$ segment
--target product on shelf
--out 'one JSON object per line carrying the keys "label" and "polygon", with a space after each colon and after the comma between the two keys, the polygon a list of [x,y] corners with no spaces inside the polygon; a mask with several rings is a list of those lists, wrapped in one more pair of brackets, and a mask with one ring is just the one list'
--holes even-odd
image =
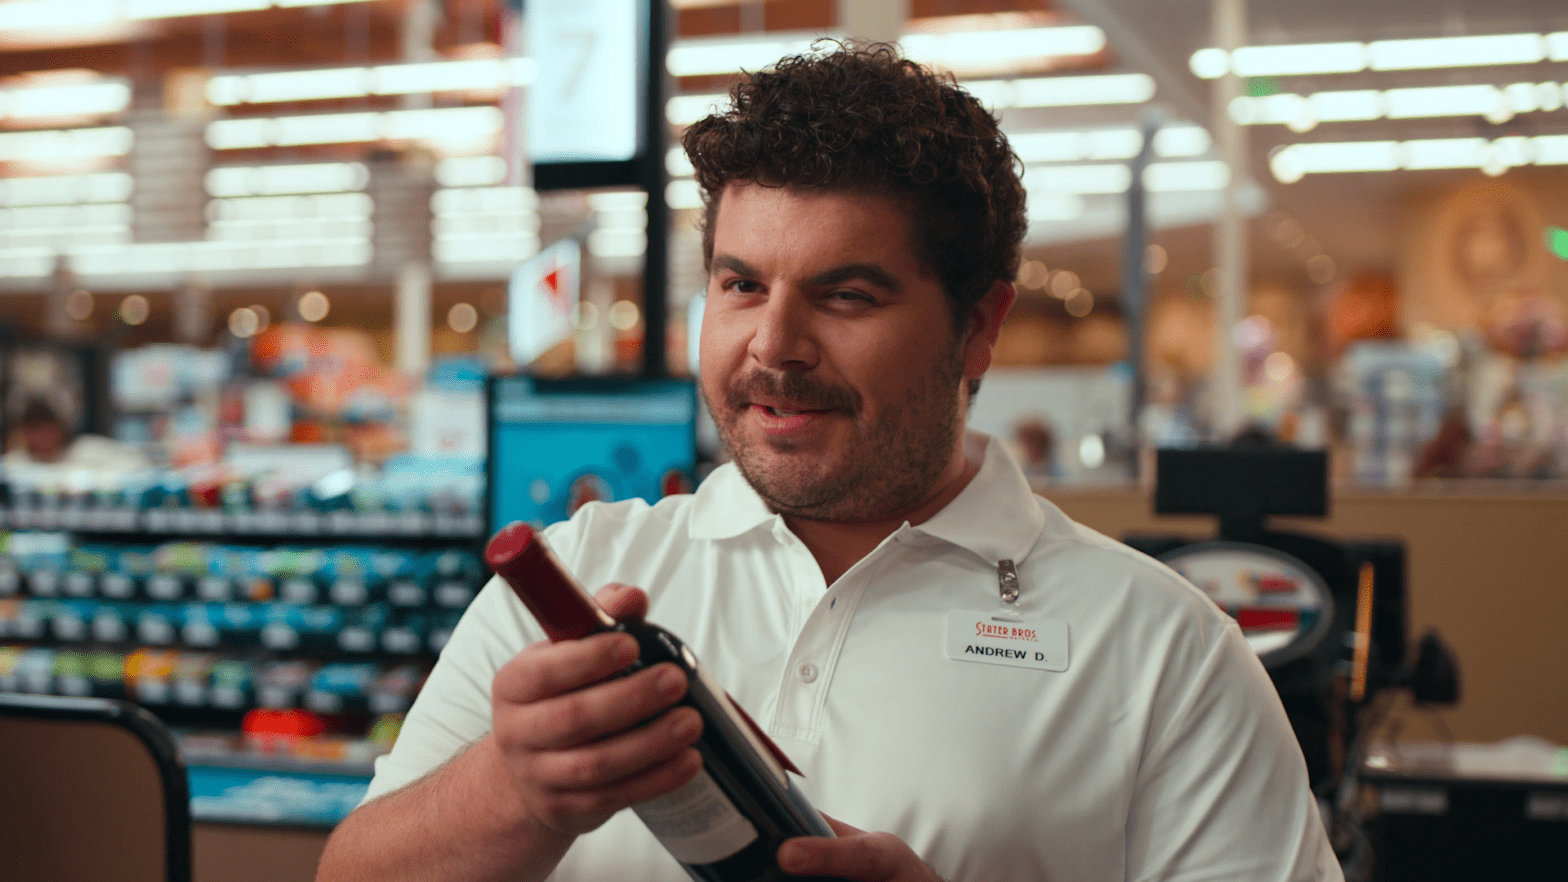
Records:
{"label": "product on shelf", "polygon": [[130,697],[141,703],[155,705],[169,704],[174,700],[173,673],[178,655],[174,650],[147,648],[141,648],[129,654],[124,661],[124,676],[126,689]]}
{"label": "product on shelf", "polygon": [[332,662],[324,665],[314,673],[305,691],[303,702],[306,708],[321,713],[338,713],[368,709],[370,687],[381,672],[376,665],[368,662]]}

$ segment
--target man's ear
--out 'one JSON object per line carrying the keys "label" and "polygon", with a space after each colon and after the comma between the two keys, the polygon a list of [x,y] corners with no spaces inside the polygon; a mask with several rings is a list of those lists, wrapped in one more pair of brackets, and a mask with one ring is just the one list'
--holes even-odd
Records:
{"label": "man's ear", "polygon": [[964,344],[963,358],[965,379],[976,379],[983,375],[991,365],[994,347],[999,337],[1000,329],[1017,297],[1016,287],[1010,282],[998,280],[972,308],[970,328]]}

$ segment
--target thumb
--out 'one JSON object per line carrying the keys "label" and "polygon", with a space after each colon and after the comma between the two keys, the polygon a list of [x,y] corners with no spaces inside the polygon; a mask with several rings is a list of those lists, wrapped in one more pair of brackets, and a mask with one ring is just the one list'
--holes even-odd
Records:
{"label": "thumb", "polygon": [[595,594],[595,602],[616,620],[641,620],[646,616],[648,609],[648,599],[646,593],[639,588],[619,583],[608,583]]}

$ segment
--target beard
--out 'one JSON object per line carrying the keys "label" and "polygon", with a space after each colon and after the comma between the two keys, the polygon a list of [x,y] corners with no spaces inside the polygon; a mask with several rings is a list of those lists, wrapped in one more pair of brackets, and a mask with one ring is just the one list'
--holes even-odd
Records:
{"label": "beard", "polygon": [[[877,416],[866,418],[861,395],[849,388],[823,382],[806,374],[757,369],[733,378],[725,389],[721,409],[709,405],[725,447],[742,475],[774,512],[806,519],[843,522],[874,520],[910,507],[932,494],[953,457],[962,428],[960,397],[962,363],[957,346],[899,400],[883,400]],[[741,423],[753,400],[787,401],[795,409],[836,411],[850,421],[851,438],[834,450],[806,449],[792,440],[748,435]]]}

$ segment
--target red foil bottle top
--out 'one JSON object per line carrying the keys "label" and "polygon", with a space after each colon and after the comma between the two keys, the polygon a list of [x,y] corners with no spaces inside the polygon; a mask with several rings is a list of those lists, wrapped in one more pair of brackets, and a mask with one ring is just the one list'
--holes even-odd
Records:
{"label": "red foil bottle top", "polygon": [[525,523],[515,522],[504,527],[491,538],[486,549],[486,559],[491,569],[506,581],[512,590],[531,612],[552,641],[582,638],[614,627],[615,621],[597,605],[579,583],[564,570],[541,536]]}

